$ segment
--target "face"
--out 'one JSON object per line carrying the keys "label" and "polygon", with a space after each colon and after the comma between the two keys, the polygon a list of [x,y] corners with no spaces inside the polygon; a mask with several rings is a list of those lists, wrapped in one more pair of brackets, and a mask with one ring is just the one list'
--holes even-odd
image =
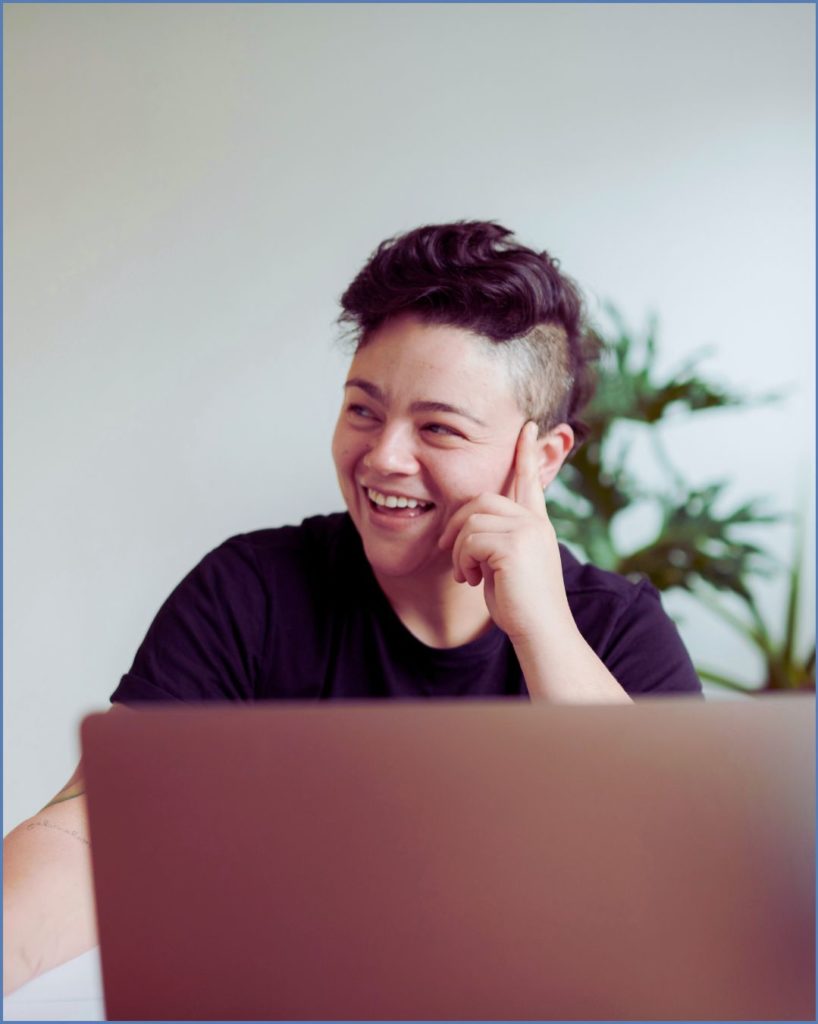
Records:
{"label": "face", "polygon": [[466,502],[484,492],[509,494],[516,442],[526,418],[517,405],[502,355],[485,351],[484,344],[467,331],[456,327],[423,324],[412,316],[401,316],[386,322],[356,354],[349,371],[343,404],[333,439],[333,455],[341,490],[376,576],[433,575],[451,572],[451,554],[436,547],[450,517]]}

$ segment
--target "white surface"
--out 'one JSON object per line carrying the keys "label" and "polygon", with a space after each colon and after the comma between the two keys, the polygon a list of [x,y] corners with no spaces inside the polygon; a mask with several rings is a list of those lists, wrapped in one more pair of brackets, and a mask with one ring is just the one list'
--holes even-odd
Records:
{"label": "white surface", "polygon": [[[704,343],[717,345],[707,373],[742,393],[793,389],[788,402],[745,413],[713,413],[669,431],[668,445],[681,467],[700,483],[729,475],[736,503],[761,492],[790,512],[802,495],[801,477],[814,460],[814,10],[811,5],[79,4],[8,4],[3,11],[5,134],[5,830],[44,804],[71,774],[77,755],[75,728],[82,712],[104,706],[161,601],[200,557],[228,535],[340,507],[328,448],[345,359],[332,347],[337,299],[376,243],[395,231],[457,217],[498,218],[532,245],[550,248],[596,303],[612,298],[637,326],[652,307],[662,315],[663,366],[675,365]],[[757,668],[751,653],[706,613],[685,610],[684,635],[696,658],[751,679]],[[761,597],[775,615],[783,614],[781,589],[770,585]],[[764,536],[784,557],[791,536],[783,527]],[[812,574],[816,560],[811,545],[803,559]]]}
{"label": "white surface", "polygon": [[105,1020],[99,957],[99,949],[96,948],[31,981],[3,1000],[3,1020],[31,1020],[94,1021]]}

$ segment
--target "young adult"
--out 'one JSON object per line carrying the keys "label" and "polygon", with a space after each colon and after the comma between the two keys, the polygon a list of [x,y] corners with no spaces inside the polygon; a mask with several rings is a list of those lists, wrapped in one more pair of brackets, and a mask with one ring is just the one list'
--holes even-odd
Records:
{"label": "young adult", "polygon": [[[483,221],[422,227],[382,243],[342,297],[342,321],[351,327],[356,347],[331,448],[347,513],[312,517],[301,524],[235,536],[207,555],[166,600],[111,699],[116,706],[152,701],[478,697],[502,696],[577,703],[628,702],[642,694],[702,692],[689,658],[653,587],[581,564],[556,541],[543,493],[585,433],[580,414],[592,391],[594,346],[584,332],[580,294],[548,254],[523,247],[501,226]],[[81,768],[56,801],[10,834],[6,841],[6,989],[92,945],[95,940]]]}

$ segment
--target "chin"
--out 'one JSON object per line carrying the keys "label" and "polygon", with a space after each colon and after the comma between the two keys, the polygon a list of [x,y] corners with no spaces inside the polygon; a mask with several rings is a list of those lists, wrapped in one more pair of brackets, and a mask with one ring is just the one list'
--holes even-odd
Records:
{"label": "chin", "polygon": [[451,570],[451,556],[440,551],[437,545],[439,534],[436,521],[432,521],[433,528],[423,527],[417,532],[413,532],[411,526],[408,533],[384,531],[371,522],[371,511],[347,499],[347,507],[362,544],[366,558],[376,576],[395,579],[411,577],[437,576]]}
{"label": "chin", "polygon": [[446,570],[446,566],[441,559],[438,551],[431,552],[414,548],[386,547],[382,544],[375,542],[363,535],[362,540],[365,556],[376,576],[395,579],[402,578],[427,576],[430,571],[436,574]]}
{"label": "chin", "polygon": [[391,578],[401,578],[417,574],[424,569],[424,560],[414,557],[407,553],[402,556],[397,553],[390,555],[386,554],[381,551],[373,550],[364,543],[364,550],[367,560],[376,576],[381,576]]}

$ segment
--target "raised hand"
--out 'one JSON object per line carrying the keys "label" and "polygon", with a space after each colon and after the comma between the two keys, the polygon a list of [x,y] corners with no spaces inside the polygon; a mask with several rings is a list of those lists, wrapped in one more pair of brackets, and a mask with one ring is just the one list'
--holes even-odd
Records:
{"label": "raised hand", "polygon": [[564,588],[557,538],[547,514],[541,478],[537,424],[529,420],[520,432],[516,446],[513,478],[509,497],[496,494],[482,494],[463,505],[452,517],[439,541],[441,549],[451,548],[455,581],[475,586],[484,581],[484,595],[489,613],[496,624],[507,633],[514,643],[525,643],[547,631],[558,631],[561,624],[574,626]]}

